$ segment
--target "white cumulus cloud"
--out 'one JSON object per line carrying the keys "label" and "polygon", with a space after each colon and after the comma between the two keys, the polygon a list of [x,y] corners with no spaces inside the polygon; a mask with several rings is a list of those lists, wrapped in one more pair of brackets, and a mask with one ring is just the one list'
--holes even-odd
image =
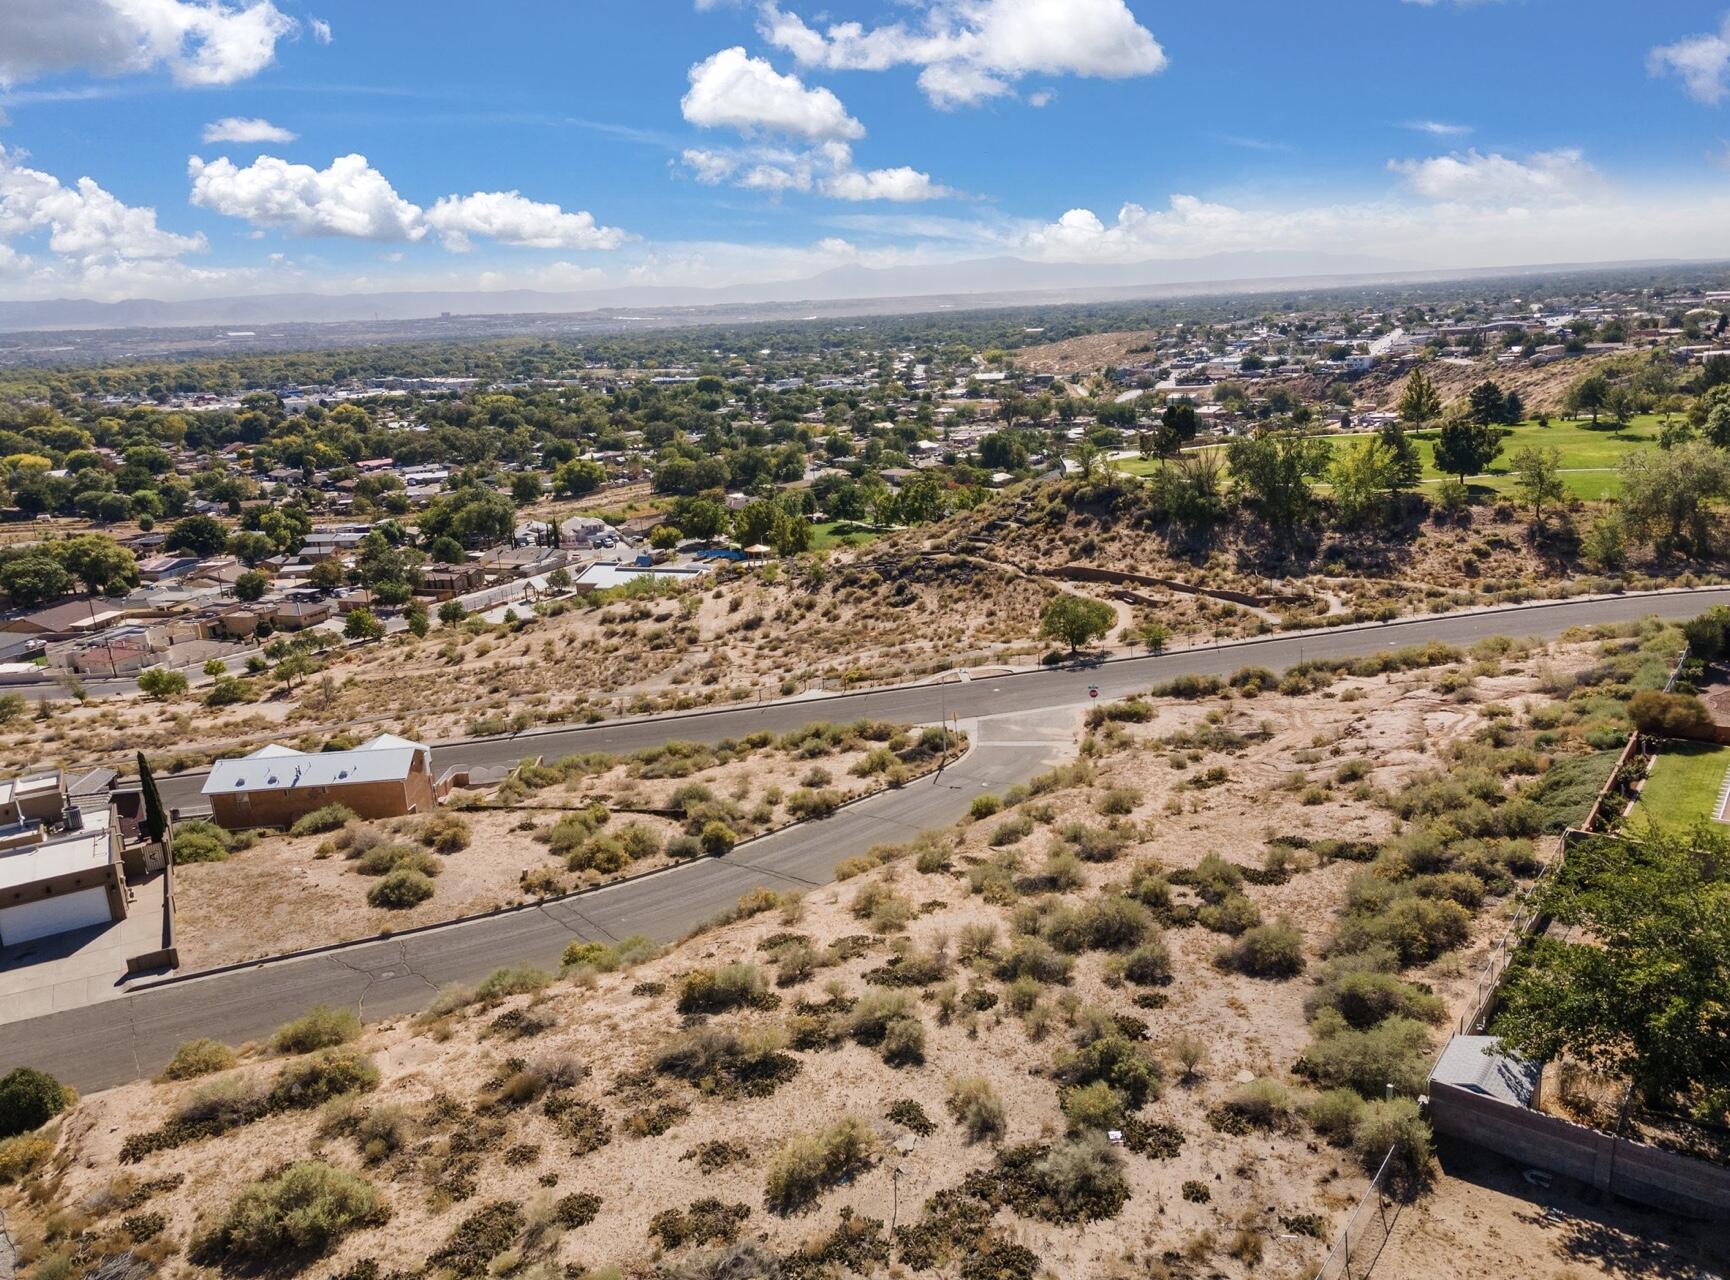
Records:
{"label": "white cumulus cloud", "polygon": [[179,235],[159,228],[153,208],[127,205],[86,176],[67,186],[50,174],[22,165],[18,154],[0,147],[0,245],[15,264],[22,255],[7,242],[44,233],[49,251],[87,266],[174,258],[207,248],[203,237]]}
{"label": "white cumulus cloud", "polygon": [[811,139],[857,139],[865,134],[864,126],[850,116],[836,95],[824,88],[807,87],[796,75],[778,73],[765,59],[750,57],[743,48],[735,47],[720,51],[689,70],[690,88],[680,103],[685,120],[701,127],[725,127],[747,133],[773,132]]}
{"label": "white cumulus cloud", "polygon": [[333,34],[331,24],[326,20],[314,17],[309,19],[309,26],[316,42],[322,45],[330,45],[333,41]]}
{"label": "white cumulus cloud", "polygon": [[803,65],[836,70],[880,71],[900,64],[922,67],[919,83],[929,100],[942,108],[969,105],[1012,92],[1013,83],[1028,74],[1065,75],[1116,79],[1156,74],[1168,64],[1166,54],[1151,32],[1139,23],[1124,0],[934,0],[917,28],[901,22],[869,28],[858,22],[834,23],[819,31],[796,14],[783,11],[774,0],[765,0],[761,8],[763,36],[773,45],[790,53]]}
{"label": "white cumulus cloud", "polygon": [[233,84],[253,77],[273,62],[277,42],[295,32],[298,24],[268,0],[245,4],[216,0],[6,0],[0,15],[0,84],[11,85],[77,69],[104,76],[144,72],[165,66],[181,84],[205,86]]}
{"label": "white cumulus cloud", "polygon": [[444,196],[425,214],[425,224],[440,235],[446,247],[460,252],[469,248],[469,236],[481,235],[505,244],[548,249],[589,250],[613,250],[625,243],[629,235],[620,229],[602,226],[587,211],[567,212],[557,205],[529,200],[516,191]]}
{"label": "white cumulus cloud", "polygon": [[823,184],[824,193],[838,199],[853,201],[917,202],[941,198],[954,193],[934,182],[928,174],[906,166],[901,167],[863,171],[854,170],[835,175]]}
{"label": "white cumulus cloud", "polygon": [[335,159],[323,170],[264,155],[242,168],[223,156],[208,162],[194,155],[189,161],[192,204],[224,215],[244,219],[257,226],[282,228],[297,236],[329,235],[384,241],[421,239],[426,232],[419,207],[403,199],[363,155],[353,154]]}
{"label": "white cumulus cloud", "polygon": [[1496,152],[1485,154],[1474,150],[1418,160],[1392,160],[1388,165],[1389,171],[1399,174],[1414,193],[1432,200],[1468,203],[1515,203],[1555,201],[1574,197],[1594,184],[1599,176],[1575,147],[1533,153],[1521,161]]}
{"label": "white cumulus cloud", "polygon": [[299,135],[261,118],[226,117],[206,125],[202,133],[202,140],[207,143],[227,142],[240,144],[261,143],[286,143],[295,141]]}
{"label": "white cumulus cloud", "polygon": [[1648,68],[1653,75],[1673,74],[1680,77],[1689,96],[1706,105],[1719,105],[1730,95],[1730,14],[1727,14],[1718,32],[1689,37],[1670,45],[1654,48],[1648,56]]}

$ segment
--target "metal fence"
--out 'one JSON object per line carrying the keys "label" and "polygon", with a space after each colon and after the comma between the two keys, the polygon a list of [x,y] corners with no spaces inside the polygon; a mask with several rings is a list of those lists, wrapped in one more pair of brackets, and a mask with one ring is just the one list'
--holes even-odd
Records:
{"label": "metal fence", "polygon": [[1335,1244],[1314,1275],[1314,1280],[1362,1280],[1370,1274],[1391,1235],[1403,1203],[1389,1192],[1396,1165],[1398,1147],[1390,1147],[1363,1197],[1352,1212]]}

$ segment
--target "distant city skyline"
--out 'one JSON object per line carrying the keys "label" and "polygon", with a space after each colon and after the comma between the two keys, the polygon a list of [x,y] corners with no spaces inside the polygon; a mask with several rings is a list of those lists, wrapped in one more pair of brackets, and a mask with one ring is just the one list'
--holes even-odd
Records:
{"label": "distant city skyline", "polygon": [[0,10],[0,300],[218,297],[259,293],[427,290],[719,288],[801,280],[841,268],[899,268],[1008,257],[1077,268],[1269,254],[1344,270],[1418,270],[1730,255],[1730,17],[1722,0],[1636,7],[1614,0],[1346,0],[1310,7],[1265,0],[1199,6],[1138,0],[670,0],[481,6],[444,0],[9,0]]}

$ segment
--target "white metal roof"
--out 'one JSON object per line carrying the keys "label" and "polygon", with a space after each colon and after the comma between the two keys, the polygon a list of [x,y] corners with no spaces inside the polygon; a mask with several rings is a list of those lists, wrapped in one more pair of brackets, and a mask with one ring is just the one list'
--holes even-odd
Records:
{"label": "white metal roof", "polygon": [[336,787],[384,781],[398,781],[409,775],[417,754],[429,751],[425,746],[386,733],[355,749],[339,752],[297,753],[273,744],[241,758],[216,762],[201,792],[206,795],[316,787]]}

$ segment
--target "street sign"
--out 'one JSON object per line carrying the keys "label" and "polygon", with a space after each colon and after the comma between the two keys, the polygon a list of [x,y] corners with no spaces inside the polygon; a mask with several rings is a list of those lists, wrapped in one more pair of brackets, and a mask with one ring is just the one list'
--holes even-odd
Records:
{"label": "street sign", "polygon": [[1090,698],[1097,699],[1099,695],[1099,689],[1097,685],[1090,685],[1088,692]]}

